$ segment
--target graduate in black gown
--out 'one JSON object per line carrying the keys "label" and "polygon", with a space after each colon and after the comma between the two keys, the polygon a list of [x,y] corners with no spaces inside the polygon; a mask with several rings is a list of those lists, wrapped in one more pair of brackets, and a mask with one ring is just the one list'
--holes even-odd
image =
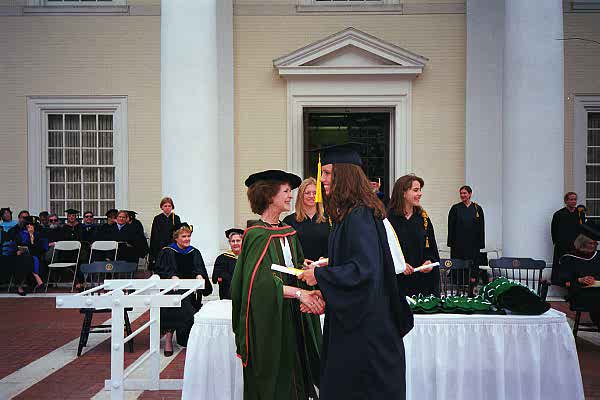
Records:
{"label": "graduate in black gown", "polygon": [[134,227],[127,223],[128,214],[126,210],[122,210],[118,212],[116,222],[107,226],[103,231],[103,240],[115,241],[119,243],[119,246],[117,254],[117,259],[137,263],[139,259],[145,257],[146,253],[145,247],[140,244],[140,238]]}
{"label": "graduate in black gown", "polygon": [[[188,338],[194,319],[194,315],[200,308],[202,304],[202,296],[209,296],[212,292],[212,287],[201,255],[199,250],[190,245],[192,229],[187,223],[180,223],[173,228],[172,233],[173,243],[161,250],[156,261],[155,272],[163,279],[204,279],[206,288],[185,298],[180,308],[161,308],[161,330],[166,331],[164,352],[165,356],[171,356],[173,352],[172,340],[174,331],[177,331],[177,341],[179,345],[186,346]],[[182,294],[186,290],[180,290],[175,293]]]}
{"label": "graduate in black gown", "polygon": [[301,184],[298,189],[295,205],[295,212],[284,218],[283,222],[293,227],[296,231],[301,244],[305,259],[305,263],[309,263],[319,260],[319,258],[327,258],[328,252],[327,246],[330,229],[329,221],[325,215],[323,205],[315,201],[316,193],[316,180],[313,178],[307,178]]}
{"label": "graduate in black gown", "polygon": [[380,399],[393,400],[405,398],[405,361],[403,337],[412,327],[413,321],[409,306],[396,284],[394,268],[382,220],[386,214],[383,205],[374,193],[366,176],[360,167],[361,160],[357,152],[358,144],[348,144],[321,149],[321,159],[323,163],[321,181],[324,185],[326,210],[333,222],[333,228],[329,238],[329,265],[306,270],[299,276],[310,285],[318,284],[325,301],[325,320],[321,358],[321,383],[319,395],[321,400],[353,400]]}
{"label": "graduate in black gown", "polygon": [[413,269],[418,267],[436,262],[440,259],[432,223],[426,212],[420,204],[424,183],[423,179],[414,175],[405,175],[397,180],[394,187],[388,210],[388,218],[397,234],[407,265],[406,271],[402,275],[398,275],[398,284],[409,296],[419,294],[440,296],[440,288],[439,267],[426,268],[418,272],[413,272]]}
{"label": "graduate in black gown", "polygon": [[219,285],[219,298],[222,300],[227,299],[231,299],[231,292],[230,287],[238,257],[241,251],[242,245],[242,238],[244,233],[243,229],[233,228],[225,231],[225,235],[229,243],[230,250],[218,256],[215,261],[212,277],[212,282]]}
{"label": "graduate in black gown", "polygon": [[143,225],[142,225],[141,221],[136,218],[137,213],[136,211],[128,210],[127,213],[128,215],[127,222],[133,230],[135,237],[135,247],[140,249],[140,253],[144,255],[144,256],[149,253],[149,248],[148,241],[145,234]]}
{"label": "graduate in black gown", "polygon": [[577,194],[573,192],[567,192],[564,197],[565,207],[555,212],[552,219],[551,228],[551,235],[554,246],[553,259],[553,263],[551,279],[552,284],[563,286],[565,285],[565,277],[561,270],[562,268],[559,262],[560,258],[565,254],[573,250],[573,243],[578,234],[579,225],[586,222],[585,209],[583,206],[577,206]]}
{"label": "graduate in black gown", "polygon": [[103,241],[110,240],[109,237],[112,230],[114,224],[116,224],[116,219],[119,211],[116,209],[109,209],[105,214],[106,218],[106,222],[98,227],[97,230],[95,240]]}
{"label": "graduate in black gown", "polygon": [[174,204],[172,198],[168,197],[164,197],[160,202],[160,207],[162,212],[154,217],[151,228],[150,243],[150,260],[149,269],[152,270],[155,261],[158,254],[163,248],[171,243],[171,232],[173,227],[181,223],[180,217],[173,212],[174,208]]}

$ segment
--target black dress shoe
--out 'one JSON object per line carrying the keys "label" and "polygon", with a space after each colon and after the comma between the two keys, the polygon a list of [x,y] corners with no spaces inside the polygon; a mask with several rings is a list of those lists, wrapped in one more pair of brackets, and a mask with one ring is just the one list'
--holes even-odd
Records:
{"label": "black dress shoe", "polygon": [[169,351],[168,352],[165,348],[164,352],[164,356],[167,357],[171,357],[173,354],[173,350]]}

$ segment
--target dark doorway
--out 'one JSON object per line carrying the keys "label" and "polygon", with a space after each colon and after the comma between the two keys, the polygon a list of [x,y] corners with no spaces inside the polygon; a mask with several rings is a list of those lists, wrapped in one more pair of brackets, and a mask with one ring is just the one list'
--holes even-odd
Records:
{"label": "dark doorway", "polygon": [[[390,176],[390,126],[393,109],[371,109],[365,108],[355,109],[306,108],[303,113],[305,150],[327,145],[340,144],[348,142],[356,142],[364,144],[361,156],[363,163],[363,169],[370,180],[375,181],[381,180],[381,190],[388,199],[391,192],[389,186]],[[304,163],[305,176],[317,177],[317,170],[318,154],[305,152]]]}

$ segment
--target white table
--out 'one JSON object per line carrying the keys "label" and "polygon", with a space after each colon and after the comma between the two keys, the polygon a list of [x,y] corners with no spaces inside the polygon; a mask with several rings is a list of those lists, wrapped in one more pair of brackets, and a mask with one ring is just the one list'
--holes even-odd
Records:
{"label": "white table", "polygon": [[[564,314],[552,309],[540,316],[436,315],[415,315],[415,327],[405,338],[407,370],[407,399],[445,399],[576,400],[584,399],[580,370],[574,340]],[[243,396],[242,364],[235,354],[234,336],[231,330],[231,301],[209,301],[196,316],[188,344],[184,374],[183,399],[241,400]]]}

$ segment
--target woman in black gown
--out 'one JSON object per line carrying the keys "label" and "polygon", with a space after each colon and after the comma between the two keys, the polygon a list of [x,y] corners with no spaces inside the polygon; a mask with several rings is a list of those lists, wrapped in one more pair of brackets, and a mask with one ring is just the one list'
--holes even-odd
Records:
{"label": "woman in black gown", "polygon": [[406,261],[406,269],[403,275],[398,275],[398,284],[408,296],[419,294],[440,296],[439,267],[426,268],[418,272],[413,272],[413,269],[423,265],[439,262],[439,254],[432,224],[427,214],[420,204],[424,183],[423,179],[414,175],[404,175],[396,181],[390,201],[388,212],[388,219],[396,232]]}
{"label": "woman in black gown", "polygon": [[[186,346],[189,333],[193,324],[194,315],[201,307],[202,296],[209,296],[212,292],[212,287],[200,251],[190,245],[192,230],[188,223],[181,223],[173,228],[172,234],[173,242],[159,253],[156,263],[156,273],[163,279],[205,279],[205,289],[189,296],[184,299],[180,308],[161,308],[161,330],[166,331],[164,355],[170,357],[173,353],[173,331],[177,330],[177,341],[179,345]],[[176,292],[180,294],[186,292],[182,290]]]}
{"label": "woman in black gown", "polygon": [[242,245],[242,238],[244,233],[243,229],[233,228],[225,231],[225,235],[228,240],[230,246],[230,250],[218,256],[215,261],[212,277],[212,282],[219,285],[219,298],[222,300],[227,299],[231,299],[231,293],[230,288],[233,275],[239,254],[240,254]]}
{"label": "woman in black gown", "polygon": [[316,180],[313,178],[307,178],[301,184],[298,190],[295,206],[295,212],[286,217],[283,222],[293,227],[296,231],[302,247],[305,258],[305,263],[311,263],[322,257],[327,258],[328,239],[330,230],[330,226],[324,213],[324,209],[322,203],[315,203],[316,191]]}
{"label": "woman in black gown", "polygon": [[154,217],[151,228],[150,243],[150,258],[149,269],[154,270],[154,264],[160,251],[172,242],[171,233],[174,226],[181,224],[180,217],[173,212],[174,208],[174,204],[172,198],[168,197],[164,197],[160,202],[160,207],[162,212]]}

